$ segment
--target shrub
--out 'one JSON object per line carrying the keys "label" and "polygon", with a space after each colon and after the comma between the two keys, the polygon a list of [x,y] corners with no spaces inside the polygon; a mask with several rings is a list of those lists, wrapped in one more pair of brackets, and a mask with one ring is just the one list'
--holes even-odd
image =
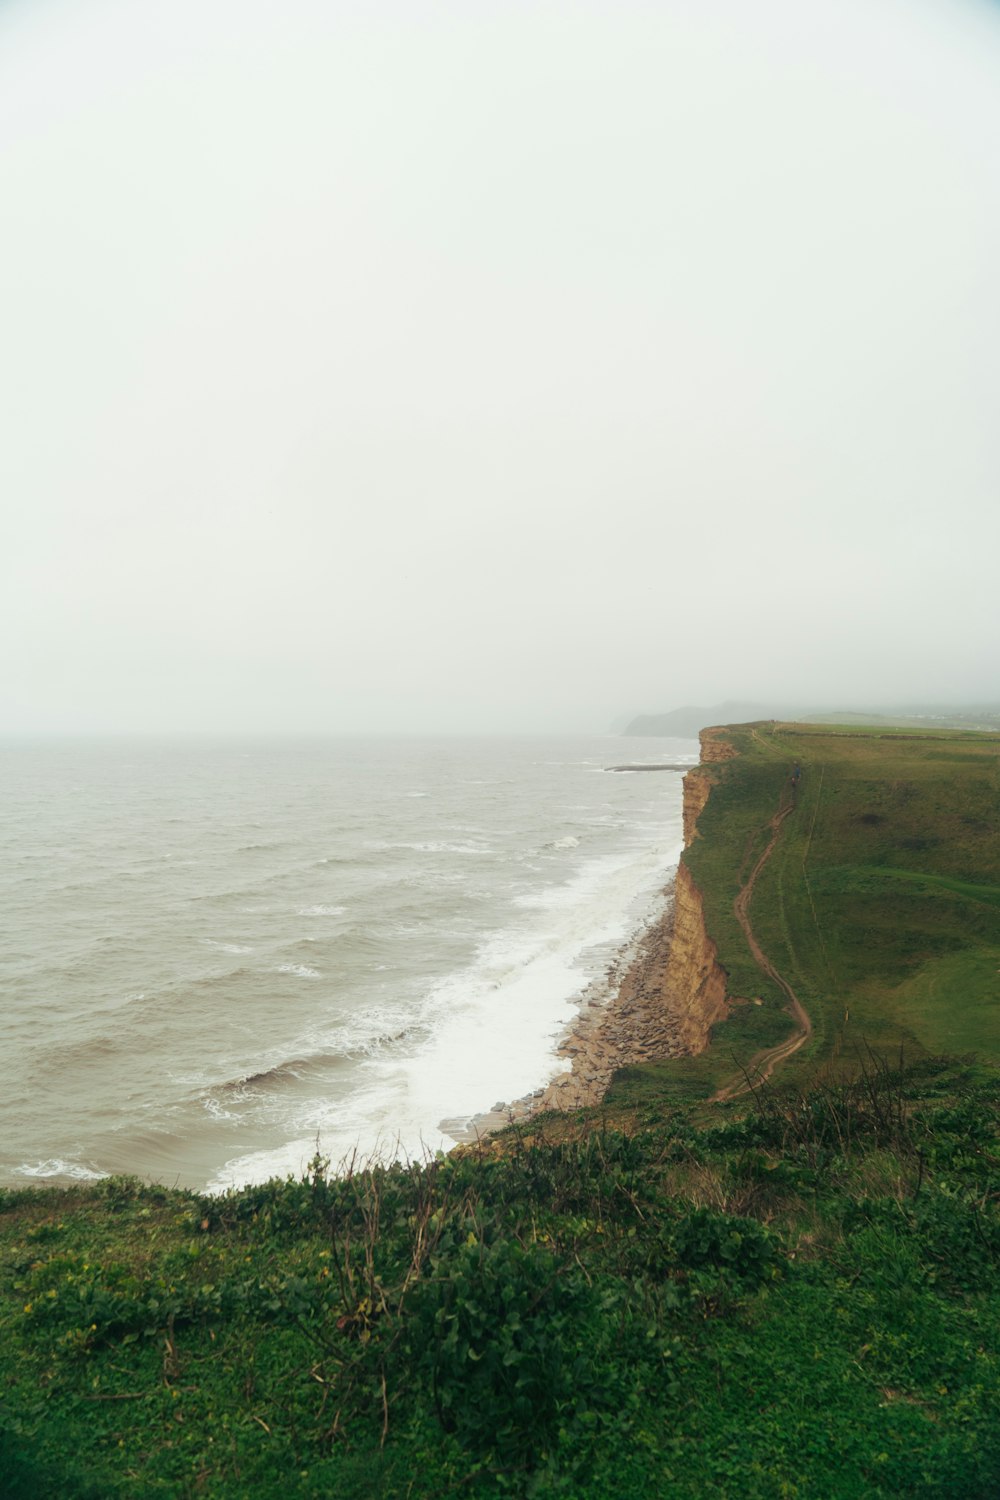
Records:
{"label": "shrub", "polygon": [[565,1267],[545,1248],[504,1239],[485,1245],[470,1232],[467,1243],[416,1290],[409,1307],[407,1343],[415,1374],[428,1380],[434,1406],[443,1427],[474,1453],[492,1453],[503,1462],[523,1462],[542,1452],[555,1437],[563,1413],[588,1401],[598,1378],[599,1338],[595,1338],[594,1298],[580,1273]]}
{"label": "shrub", "polygon": [[724,1270],[750,1287],[755,1287],[777,1271],[779,1242],[778,1237],[755,1220],[717,1213],[708,1209],[696,1209],[680,1221],[672,1233],[672,1250],[679,1264],[693,1270],[712,1268]]}

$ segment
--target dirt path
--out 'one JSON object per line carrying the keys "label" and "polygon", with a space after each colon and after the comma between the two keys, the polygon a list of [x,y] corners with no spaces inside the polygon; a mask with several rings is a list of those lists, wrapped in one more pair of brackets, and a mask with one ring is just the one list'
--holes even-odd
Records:
{"label": "dirt path", "polygon": [[756,938],[750,921],[749,908],[756,881],[776,846],[784,820],[795,810],[794,795],[786,789],[778,810],[767,825],[771,835],[766,846],[734,900],[734,913],[746,938],[751,952],[760,969],[778,985],[789,1001],[788,1010],[798,1028],[790,1037],[775,1047],[760,1052],[752,1059],[747,1069],[713,1096],[713,1103],[733,1098],[750,1091],[752,1085],[769,1077],[778,1065],[799,1050],[812,1034],[812,1024],[809,1016],[792,987],[765,955]]}

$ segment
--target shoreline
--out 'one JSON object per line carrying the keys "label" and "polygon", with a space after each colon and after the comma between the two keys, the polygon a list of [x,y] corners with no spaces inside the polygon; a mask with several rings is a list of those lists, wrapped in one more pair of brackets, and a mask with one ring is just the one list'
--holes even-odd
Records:
{"label": "shoreline", "polygon": [[664,906],[657,917],[625,943],[603,979],[593,982],[581,996],[579,1010],[560,1039],[555,1055],[566,1065],[543,1086],[522,1097],[476,1114],[466,1121],[443,1120],[440,1127],[464,1147],[512,1124],[549,1110],[569,1111],[601,1103],[615,1071],[629,1065],[685,1054],[680,1021],[669,1014],[665,978],[674,929],[676,901],[676,868],[663,890]]}

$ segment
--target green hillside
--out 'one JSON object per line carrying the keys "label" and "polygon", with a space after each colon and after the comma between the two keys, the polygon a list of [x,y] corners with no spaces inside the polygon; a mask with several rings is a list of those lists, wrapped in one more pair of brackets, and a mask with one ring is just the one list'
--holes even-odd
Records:
{"label": "green hillside", "polygon": [[802,1096],[776,1089],[726,1109],[710,1127],[684,1111],[651,1108],[623,1135],[592,1116],[575,1140],[549,1139],[546,1128],[416,1169],[269,1185],[216,1201],[115,1180],[88,1189],[8,1194],[0,1214],[0,1471],[4,1496],[134,1496],[541,1497],[630,1500],[664,1497],[994,1497],[1000,1480],[1000,1213],[1000,1091],[995,1073],[928,1059],[905,1074],[875,1066],[856,1084]]}
{"label": "green hillside", "polygon": [[711,1049],[700,1058],[638,1071],[619,1081],[616,1097],[650,1087],[680,1097],[705,1097],[790,1032],[786,995],[756,965],[733,911],[735,897],[768,840],[770,818],[793,795],[789,776],[800,766],[792,810],[755,885],[749,912],[759,944],[799,997],[812,1021],[813,1036],[783,1067],[794,1081],[853,1069],[868,1047],[913,1059],[929,1054],[974,1052],[1000,1062],[1000,736],[949,731],[871,731],[767,723],[726,730],[738,756],[710,766],[716,784],[698,823],[698,835],[684,856],[704,896],[708,932],[717,943],[731,994],[745,1001],[716,1031]]}

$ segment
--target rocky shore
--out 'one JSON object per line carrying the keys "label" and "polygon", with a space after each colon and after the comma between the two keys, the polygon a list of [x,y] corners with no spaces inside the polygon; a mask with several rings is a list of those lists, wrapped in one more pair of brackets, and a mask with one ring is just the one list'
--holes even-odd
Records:
{"label": "rocky shore", "polygon": [[[726,977],[706,929],[701,895],[683,859],[672,884],[665,893],[665,908],[656,922],[623,950],[608,971],[605,982],[583,996],[580,1011],[559,1046],[558,1055],[567,1065],[548,1084],[524,1099],[497,1102],[492,1109],[467,1121],[442,1121],[442,1130],[466,1143],[542,1110],[569,1110],[600,1103],[616,1070],[630,1065],[701,1052],[708,1043],[713,1025],[727,1015],[731,1002],[726,991]],[[708,729],[701,733],[702,763],[685,774],[683,812],[685,847],[697,836],[696,824],[713,786],[711,763],[727,759],[735,752],[721,729]]]}
{"label": "rocky shore", "polygon": [[600,1103],[615,1071],[627,1065],[675,1055],[685,1049],[665,1002],[665,980],[674,925],[674,898],[671,890],[666,908],[656,923],[643,934],[617,980],[617,986],[608,1002],[592,1001],[584,1007],[558,1050],[568,1067],[553,1078],[537,1103],[542,1108],[573,1108]]}
{"label": "rocky shore", "polygon": [[668,967],[674,928],[674,887],[667,890],[665,908],[659,919],[619,956],[600,988],[604,997],[593,990],[585,995],[580,1010],[557,1049],[566,1066],[546,1087],[523,1099],[499,1102],[493,1109],[473,1118],[464,1129],[451,1121],[447,1129],[459,1139],[468,1142],[542,1110],[579,1108],[601,1102],[614,1072],[627,1065],[685,1053],[682,1024],[671,1016],[665,1000]]}

